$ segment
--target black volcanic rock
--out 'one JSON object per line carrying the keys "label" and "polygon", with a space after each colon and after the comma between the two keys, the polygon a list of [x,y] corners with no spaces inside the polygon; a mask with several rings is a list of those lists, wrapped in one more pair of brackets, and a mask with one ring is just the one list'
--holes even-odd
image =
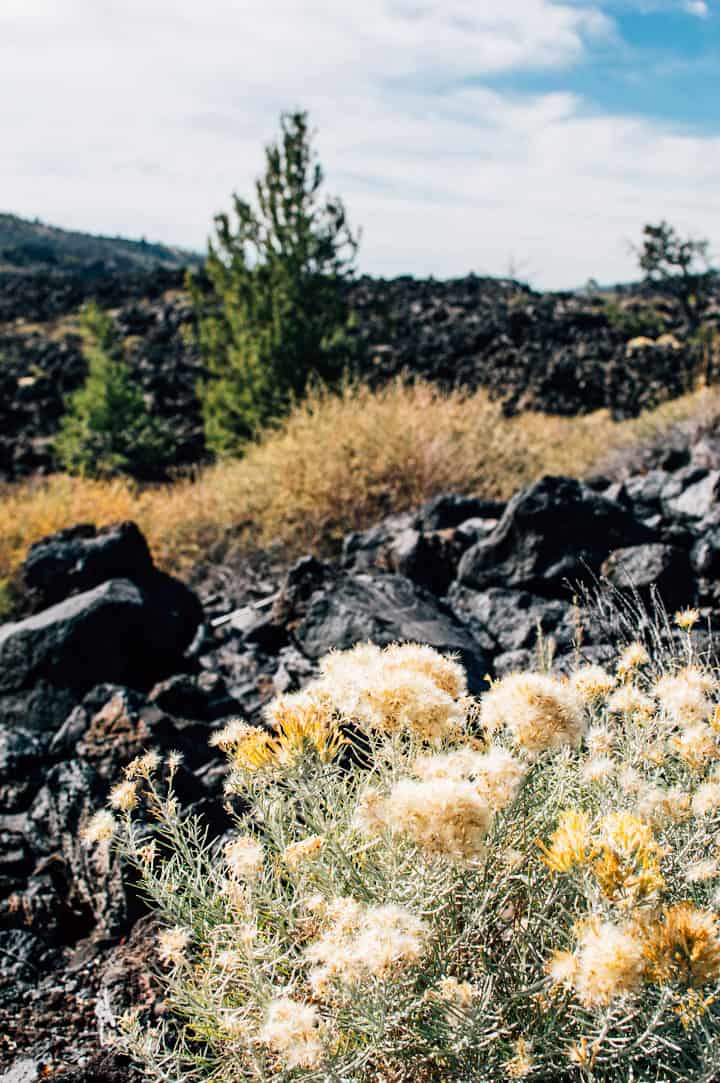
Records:
{"label": "black volcanic rock", "polygon": [[[16,705],[19,698],[25,701],[28,713],[25,722],[32,729],[56,728],[68,714],[67,692],[76,697],[103,680],[144,688],[182,667],[182,653],[191,641],[202,616],[194,596],[180,583],[158,573],[150,590],[125,579],[115,579],[70,598],[19,622],[0,626],[0,707]],[[39,686],[43,691],[39,697],[33,694]]]}
{"label": "black volcanic rock", "polygon": [[566,584],[586,580],[589,574],[596,573],[612,549],[654,540],[654,535],[626,508],[571,478],[546,476],[513,497],[495,531],[467,551],[460,562],[458,577],[462,584],[480,590],[493,586],[530,590],[543,595],[562,596],[567,593]]}
{"label": "black volcanic rock", "polygon": [[577,620],[572,608],[564,600],[539,598],[525,591],[515,591],[496,587],[480,592],[455,584],[450,595],[450,602],[454,613],[467,627],[475,639],[488,645],[491,654],[522,650],[530,651],[536,648],[540,636],[551,636],[560,650],[570,650],[575,636]]}
{"label": "black volcanic rock", "polygon": [[444,653],[457,652],[467,669],[470,687],[475,693],[485,686],[484,678],[488,670],[488,660],[480,646],[453,616],[428,593],[400,575],[340,575],[328,586],[324,585],[310,596],[303,607],[302,618],[294,627],[293,637],[303,654],[315,661],[333,649],[346,649],[360,642],[371,640],[380,646],[396,642],[421,642],[429,644]]}
{"label": "black volcanic rock", "polygon": [[30,547],[22,570],[24,582],[41,606],[49,606],[78,592],[88,590],[110,579],[120,577],[129,579],[136,583],[146,581],[155,570],[146,540],[134,522],[124,522],[98,530],[93,524],[81,524],[42,539]]}
{"label": "black volcanic rock", "polygon": [[657,590],[667,606],[672,609],[678,608],[692,600],[695,588],[688,552],[676,546],[659,543],[653,543],[614,550],[603,563],[601,570],[604,577],[618,590],[636,593],[646,601],[650,600],[652,589]]}
{"label": "black volcanic rock", "polygon": [[442,494],[424,506],[416,517],[416,525],[424,531],[444,530],[457,527],[471,519],[500,519],[506,507],[505,502],[452,494]]}

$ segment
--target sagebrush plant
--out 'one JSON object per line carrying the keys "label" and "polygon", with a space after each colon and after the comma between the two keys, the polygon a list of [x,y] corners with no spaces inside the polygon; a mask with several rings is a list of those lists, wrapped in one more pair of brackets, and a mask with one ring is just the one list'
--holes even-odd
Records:
{"label": "sagebrush plant", "polygon": [[249,1080],[450,1081],[514,1079],[640,1081],[715,1079],[720,1067],[720,929],[718,915],[720,792],[720,713],[717,676],[696,657],[690,636],[698,613],[689,609],[676,618],[687,644],[681,658],[666,657],[660,674],[640,641],[625,646],[612,670],[578,661],[569,677],[520,672],[494,682],[478,702],[468,695],[463,667],[424,645],[364,645],[325,657],[319,677],[302,692],[278,697],[267,710],[267,728],[233,722],[214,738],[231,760],[227,798],[243,807],[225,838],[209,843],[197,818],[182,815],[172,789],[177,756],[164,769],[153,752],[132,763],[84,834],[90,844],[115,845],[137,868],[142,886],[161,917],[156,953],[166,1010],[163,1023],[148,1026],[132,1011],[118,1022],[118,1042],[140,1060],[148,1078],[209,1083]]}

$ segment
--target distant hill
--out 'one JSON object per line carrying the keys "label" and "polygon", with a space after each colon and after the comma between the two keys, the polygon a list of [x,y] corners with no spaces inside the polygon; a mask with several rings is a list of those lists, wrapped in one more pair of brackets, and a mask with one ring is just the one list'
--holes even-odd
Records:
{"label": "distant hill", "polygon": [[159,268],[176,269],[200,263],[201,258],[198,254],[178,248],[143,240],[135,241],[119,237],[107,237],[66,230],[44,224],[37,220],[29,221],[12,214],[0,214],[0,272],[27,272],[53,270],[63,272],[90,273],[113,271],[126,272],[154,270]]}

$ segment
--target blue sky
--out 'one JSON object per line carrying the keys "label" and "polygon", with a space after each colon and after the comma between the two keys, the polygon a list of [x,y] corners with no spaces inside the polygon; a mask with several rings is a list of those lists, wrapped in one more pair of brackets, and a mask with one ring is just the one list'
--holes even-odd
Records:
{"label": "blue sky", "polygon": [[494,78],[491,83],[498,88],[523,94],[561,90],[570,91],[583,99],[587,110],[621,116],[632,114],[675,125],[679,130],[716,135],[720,129],[720,17],[714,16],[709,5],[701,4],[694,13],[682,4],[657,6],[629,3],[621,6],[603,5],[602,9],[613,18],[613,30],[606,41],[597,41],[580,62],[558,71],[548,70],[504,73]]}
{"label": "blue sky", "polygon": [[246,195],[263,163],[262,146],[275,135],[281,109],[308,108],[329,187],[343,196],[352,220],[363,227],[360,268],[377,274],[505,274],[514,267],[540,288],[580,285],[591,276],[606,282],[634,276],[632,248],[646,222],[667,218],[683,232],[708,238],[720,256],[720,0],[362,0],[189,0],[2,0],[0,7],[0,96],[12,105],[1,112],[2,208],[71,227],[204,247],[213,213],[228,206],[232,190]]}

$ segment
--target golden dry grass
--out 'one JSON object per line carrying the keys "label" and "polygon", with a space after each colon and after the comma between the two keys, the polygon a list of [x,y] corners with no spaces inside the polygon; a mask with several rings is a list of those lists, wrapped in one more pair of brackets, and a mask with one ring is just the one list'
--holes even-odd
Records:
{"label": "golden dry grass", "polygon": [[710,390],[695,392],[631,421],[614,423],[605,412],[575,419],[528,413],[508,420],[484,392],[446,394],[425,383],[407,387],[398,382],[374,392],[362,386],[347,388],[339,395],[316,391],[277,430],[266,434],[241,460],[226,461],[171,485],[141,489],[124,480],[101,482],[61,475],[5,488],[0,505],[0,581],[11,582],[30,544],[44,535],[85,520],[101,524],[129,518],[136,520],[149,539],[156,560],[165,569],[180,572],[207,556],[221,557],[231,551],[278,543],[291,556],[306,551],[331,551],[345,531],[366,527],[385,514],[414,507],[445,490],[504,498],[543,472],[585,475],[607,452],[652,438],[677,421],[693,416],[719,400]]}

